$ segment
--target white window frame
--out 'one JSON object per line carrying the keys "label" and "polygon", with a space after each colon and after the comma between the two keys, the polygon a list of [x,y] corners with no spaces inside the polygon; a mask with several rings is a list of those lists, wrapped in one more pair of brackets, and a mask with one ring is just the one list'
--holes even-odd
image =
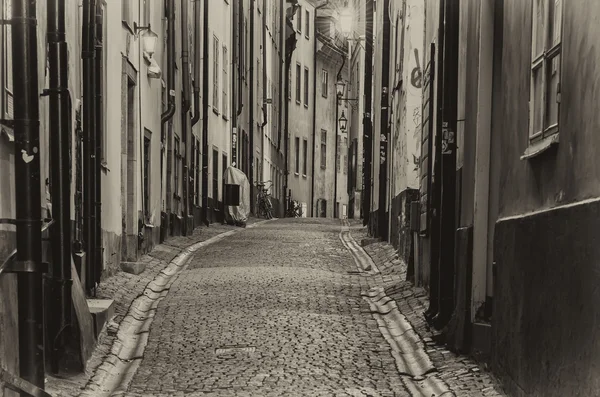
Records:
{"label": "white window frame", "polygon": [[[530,88],[529,115],[529,142],[533,143],[559,133],[561,68],[562,64],[562,58],[561,54],[563,25],[563,0],[532,0],[532,25],[531,42],[532,46],[531,59]],[[553,73],[559,73],[556,101],[558,105],[556,122],[549,124],[547,117],[548,96],[551,91],[547,79],[550,66],[554,69]],[[556,25],[560,30],[559,37],[550,37],[555,21],[550,19],[556,16],[556,7],[554,15],[550,15],[550,2],[559,7],[560,19]],[[535,78],[537,73],[542,73],[541,84],[542,95],[540,99],[535,97],[536,85]],[[544,29],[542,48],[536,49],[536,40],[538,29]],[[543,8],[543,26],[539,27],[537,15],[540,4]],[[536,117],[541,117],[541,127],[538,131],[534,129]],[[556,57],[560,57],[557,65],[552,64]]]}
{"label": "white window frame", "polygon": [[219,40],[217,36],[213,34],[213,102],[213,111],[218,114],[219,108],[219,82],[220,68],[219,64],[220,60],[219,49],[220,49],[219,44]]}
{"label": "white window frame", "polygon": [[226,45],[223,45],[222,52],[223,59],[222,72],[223,79],[222,90],[222,114],[223,118],[227,119],[228,117],[228,66],[229,62],[228,57],[228,50]]}
{"label": "white window frame", "polygon": [[328,72],[326,69],[322,69],[322,80],[321,84],[322,96],[325,98],[329,97],[328,96]]}

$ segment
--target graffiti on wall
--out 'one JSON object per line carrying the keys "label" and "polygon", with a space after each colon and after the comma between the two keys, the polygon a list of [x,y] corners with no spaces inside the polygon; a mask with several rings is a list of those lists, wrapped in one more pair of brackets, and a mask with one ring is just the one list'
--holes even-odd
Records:
{"label": "graffiti on wall", "polygon": [[413,68],[411,72],[411,76],[410,80],[413,87],[420,89],[422,86],[422,72],[419,60],[419,52],[417,48],[415,48],[414,51],[414,55],[416,64],[414,68]]}

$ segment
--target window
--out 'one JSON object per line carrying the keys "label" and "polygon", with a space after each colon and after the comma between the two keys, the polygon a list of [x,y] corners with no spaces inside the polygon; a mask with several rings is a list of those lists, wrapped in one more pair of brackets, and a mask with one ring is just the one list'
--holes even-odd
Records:
{"label": "window", "polygon": [[323,97],[327,98],[328,94],[328,71],[324,69],[322,71],[322,89],[321,87],[322,95]]}
{"label": "window", "polygon": [[213,36],[213,111],[218,112],[219,98],[219,73],[220,69],[219,64],[219,39],[215,36]]}
{"label": "window", "polygon": [[149,220],[150,218],[150,176],[150,167],[151,145],[151,132],[145,128],[144,134],[143,155],[143,200],[145,220]]}
{"label": "window", "polygon": [[[2,73],[0,84],[1,90],[0,94],[1,98],[0,102],[2,106],[0,115],[0,119],[13,119],[13,92],[12,69],[12,30],[10,25],[6,24],[4,25],[0,25],[0,29],[2,29],[2,43],[0,59],[2,62],[0,69]],[[1,13],[2,13],[2,19],[11,20],[11,1],[7,0],[3,0]]]}
{"label": "window", "polygon": [[288,89],[287,96],[289,100],[291,100],[292,82],[292,71],[291,67],[290,67],[288,75]]}
{"label": "window", "polygon": [[531,74],[529,136],[531,140],[541,139],[558,132],[558,115],[560,96],[560,79],[562,20],[562,0],[533,0],[532,44],[532,59]]}
{"label": "window", "polygon": [[257,65],[256,72],[256,82],[258,97],[257,95],[258,100],[256,100],[256,114],[257,120],[260,116],[261,118],[262,102],[263,93],[262,88],[262,77],[260,57],[258,57],[256,65]]}
{"label": "window", "polygon": [[299,32],[301,32],[302,28],[302,8],[300,5],[299,7],[296,14],[297,30]]}
{"label": "window", "polygon": [[[225,172],[228,167],[228,157],[226,153],[222,153],[222,171],[221,171],[223,176],[225,175]],[[223,178],[218,179],[221,181],[223,181]]]}
{"label": "window", "polygon": [[305,36],[308,40],[310,33],[310,14],[309,10],[306,10],[305,13]]}
{"label": "window", "polygon": [[348,145],[348,141],[346,137],[344,137],[343,142],[343,147],[344,153],[342,167],[343,165],[343,173],[346,174],[347,174],[348,162],[348,149],[347,151]]}
{"label": "window", "polygon": [[298,174],[299,174],[300,170],[300,138],[296,136],[295,141],[295,173]]}
{"label": "window", "polygon": [[218,178],[219,171],[218,167],[219,161],[219,153],[217,148],[213,148],[212,169],[212,190],[213,208],[217,208],[218,196],[218,190],[219,176]]}
{"label": "window", "polygon": [[228,50],[226,46],[223,46],[223,56],[222,77],[223,75],[222,94],[223,99],[222,102],[222,113],[224,118],[228,118],[228,76]]}
{"label": "window", "polygon": [[327,139],[327,131],[325,130],[321,130],[321,144],[320,149],[321,157],[320,164],[322,169],[326,169],[327,157],[327,151],[326,147]]}
{"label": "window", "polygon": [[309,97],[309,72],[308,68],[305,67],[304,72],[304,104],[307,108],[308,107]]}
{"label": "window", "polygon": [[296,65],[296,102],[299,103],[301,102],[301,66],[298,62]]}
{"label": "window", "polygon": [[303,161],[302,170],[303,176],[306,176],[307,174],[307,170],[308,156],[307,158],[308,150],[308,142],[305,138],[303,141]]}
{"label": "window", "polygon": [[133,4],[133,0],[122,0],[122,22],[129,30],[133,32],[134,23]]}
{"label": "window", "polygon": [[179,170],[181,157],[180,154],[180,141],[178,136],[175,136],[174,151],[175,160],[174,173],[174,195],[175,197],[179,197]]}

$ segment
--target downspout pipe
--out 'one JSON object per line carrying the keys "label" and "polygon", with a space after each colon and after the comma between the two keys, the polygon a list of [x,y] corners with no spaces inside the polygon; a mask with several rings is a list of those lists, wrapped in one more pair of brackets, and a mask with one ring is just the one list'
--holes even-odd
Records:
{"label": "downspout pipe", "polygon": [[83,16],[84,24],[82,32],[83,84],[83,119],[84,141],[83,155],[84,181],[83,195],[84,207],[84,241],[87,254],[87,260],[85,272],[85,287],[88,292],[93,291],[95,286],[96,250],[96,210],[95,206],[96,196],[95,191],[96,180],[95,163],[96,141],[95,137],[96,111],[94,103],[96,98],[95,87],[95,43],[96,39],[95,28],[95,0],[83,0]]}
{"label": "downspout pipe", "polygon": [[200,69],[200,64],[202,56],[201,53],[200,39],[201,41],[200,27],[202,12],[199,4],[200,0],[195,0],[194,3],[194,63],[193,96],[194,107],[193,112],[193,117],[191,121],[191,125],[192,127],[196,125],[200,119],[200,80],[201,76]]}
{"label": "downspout pipe", "polygon": [[103,266],[102,223],[101,225],[102,215],[101,177],[102,175],[102,141],[104,124],[103,123],[103,66],[103,16],[102,3],[97,1],[96,5],[95,16],[96,26],[95,24],[96,38],[94,43],[95,49],[95,104],[95,132],[96,136],[95,159],[95,212],[96,216],[95,231],[95,240],[96,248],[95,253],[96,257],[95,278],[95,284],[100,282]]}
{"label": "downspout pipe", "polygon": [[50,237],[52,241],[52,266],[51,277],[47,279],[48,293],[47,312],[52,313],[47,320],[51,353],[51,373],[58,374],[61,360],[70,337],[72,322],[72,311],[71,288],[72,284],[71,261],[71,232],[70,175],[71,165],[69,155],[71,140],[68,83],[68,54],[65,25],[65,0],[48,0],[47,27],[49,69],[49,126],[51,161],[50,171],[52,176],[51,195],[53,205],[52,212],[54,223]]}
{"label": "downspout pipe", "polygon": [[16,235],[16,264],[18,289],[19,377],[44,390],[45,365],[44,360],[44,317],[42,276],[44,271],[42,267],[42,224],[41,201],[40,168],[39,109],[36,2],[25,0],[12,0],[12,55],[14,98],[14,125],[15,139],[14,143],[15,165],[15,199],[17,224]]}
{"label": "downspout pipe", "polygon": [[209,0],[203,0],[203,51],[204,53],[202,65],[202,151],[202,203],[201,216],[203,223],[207,226],[209,225],[208,218],[208,145],[208,98],[209,58],[207,54],[209,46],[209,31],[208,27],[209,11]]}
{"label": "downspout pipe", "polygon": [[189,134],[188,124],[190,121],[189,113],[190,105],[190,85],[189,62],[189,46],[188,23],[188,12],[189,0],[181,1],[181,6],[180,10],[181,14],[182,56],[182,74],[183,96],[181,113],[182,119],[182,126],[183,160],[183,216],[184,220],[183,225],[183,234],[187,235],[192,232],[189,230],[189,222],[190,202],[189,193],[191,189],[189,189],[189,159],[190,147],[188,134]]}
{"label": "downspout pipe", "polygon": [[255,122],[254,118],[255,114],[255,91],[254,70],[254,53],[255,45],[254,41],[255,25],[255,0],[250,0],[250,34],[249,79],[250,86],[249,93],[249,159],[250,165],[248,179],[249,179],[250,195],[250,205],[251,213],[255,213],[254,204],[254,174],[255,170],[254,161],[254,127]]}

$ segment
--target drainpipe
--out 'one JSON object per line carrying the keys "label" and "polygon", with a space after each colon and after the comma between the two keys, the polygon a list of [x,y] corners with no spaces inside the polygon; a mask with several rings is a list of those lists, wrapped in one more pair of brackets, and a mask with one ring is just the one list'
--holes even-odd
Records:
{"label": "drainpipe", "polygon": [[[279,85],[281,85],[283,74],[284,69],[281,64],[282,64],[285,58],[285,33],[284,10],[284,6],[283,2],[280,6],[280,13],[278,22],[281,26],[279,37],[279,53],[280,59],[278,60],[279,68],[279,72],[278,79]],[[278,125],[277,131],[278,135],[277,144],[277,155],[279,155],[281,148],[282,127],[281,118],[281,109],[282,99],[287,102],[287,94],[285,90],[278,89],[279,95],[278,101],[279,106],[278,119],[279,120]],[[285,77],[287,82],[287,74]]]}
{"label": "drainpipe", "polygon": [[102,41],[103,33],[103,12],[101,3],[97,1],[95,18],[96,22],[95,59],[96,72],[95,75],[95,117],[96,150],[95,159],[95,211],[96,215],[95,234],[96,232],[95,240],[96,248],[95,253],[96,257],[95,278],[96,283],[100,282],[103,265],[103,255],[101,215],[102,211],[101,183],[102,167],[101,163],[102,159],[103,113],[103,45]]}
{"label": "drainpipe", "polygon": [[[166,125],[172,118],[175,112],[176,107],[174,90],[175,84],[175,40],[174,17],[174,0],[165,0],[165,4],[167,12],[167,90],[168,102],[167,109],[161,115],[161,139],[164,139],[163,143],[168,147],[167,152],[171,150],[172,142],[172,136],[166,136],[166,130],[171,131]],[[170,187],[171,181],[168,174],[166,183],[167,185],[167,197],[166,199],[167,205],[164,217],[160,221],[167,223],[164,227],[165,231],[165,238],[168,233],[170,221],[171,203],[171,191]],[[167,153],[167,162],[172,161]]]}
{"label": "drainpipe", "polygon": [[189,198],[189,167],[188,163],[189,159],[188,124],[190,120],[189,116],[190,102],[190,87],[189,64],[189,45],[188,22],[188,10],[189,0],[181,1],[181,23],[182,45],[182,77],[183,93],[181,114],[182,116],[182,141],[184,149],[183,152],[183,216],[184,220],[183,229],[183,234],[187,235],[192,231],[188,229],[189,205],[191,200]]}
{"label": "drainpipe", "polygon": [[200,80],[201,76],[200,72],[201,52],[200,42],[201,38],[200,30],[201,14],[201,10],[199,4],[200,0],[195,0],[194,3],[194,63],[193,96],[194,106],[193,113],[193,117],[191,121],[191,127],[195,126],[200,119]]}
{"label": "drainpipe", "polygon": [[[267,75],[266,38],[266,23],[263,18],[262,35],[262,48],[263,70],[262,76],[263,82],[263,90],[262,101],[261,105],[263,116],[263,121],[261,124],[261,169],[262,175],[259,176],[259,180],[264,181],[265,179],[264,175],[265,169],[264,162],[265,164],[265,149],[264,151],[265,143],[264,128],[268,122],[268,113],[266,108],[265,99],[269,97],[270,93],[268,92],[267,81]],[[263,10],[266,10],[266,0],[263,0]]]}
{"label": "drainpipe", "polygon": [[17,272],[18,296],[19,358],[20,377],[43,389],[45,368],[44,355],[42,273],[41,236],[42,217],[41,210],[39,114],[36,2],[24,0],[12,0],[12,54],[14,98],[15,166],[15,196],[17,227],[16,236],[17,250],[15,268]]}
{"label": "drainpipe", "polygon": [[255,25],[255,0],[250,0],[250,47],[249,84],[250,88],[249,93],[249,152],[250,168],[248,177],[250,190],[250,204],[251,212],[254,213],[254,136],[254,125],[255,101],[254,94],[255,96],[254,88],[255,84],[254,77],[254,49],[255,45],[254,41]]}
{"label": "drainpipe", "polygon": [[70,176],[71,165],[69,155],[71,140],[68,83],[68,55],[65,30],[65,0],[48,0],[47,28],[49,71],[49,129],[50,140],[52,185],[51,183],[53,228],[50,237],[52,241],[52,276],[46,280],[49,288],[48,312],[54,314],[47,319],[49,331],[52,365],[51,371],[56,375],[59,371],[59,364],[69,338],[72,319],[71,287],[72,283],[71,262]]}
{"label": "drainpipe", "polygon": [[209,224],[207,215],[208,209],[208,127],[208,106],[209,64],[208,62],[209,58],[207,54],[209,46],[209,31],[208,27],[209,9],[208,0],[204,0],[203,5],[203,50],[204,54],[202,63],[203,67],[203,72],[202,87],[203,91],[202,100],[203,105],[202,114],[202,203],[201,216],[202,220],[207,227]]}
{"label": "drainpipe", "polygon": [[95,255],[96,231],[95,226],[96,222],[95,199],[96,201],[95,188],[96,183],[95,162],[96,141],[95,136],[95,74],[95,28],[95,0],[83,0],[83,7],[82,55],[83,61],[83,115],[84,145],[83,149],[84,181],[83,197],[84,207],[84,241],[87,254],[87,265],[85,269],[85,286],[87,291],[93,291],[95,286],[95,277],[96,259]]}

